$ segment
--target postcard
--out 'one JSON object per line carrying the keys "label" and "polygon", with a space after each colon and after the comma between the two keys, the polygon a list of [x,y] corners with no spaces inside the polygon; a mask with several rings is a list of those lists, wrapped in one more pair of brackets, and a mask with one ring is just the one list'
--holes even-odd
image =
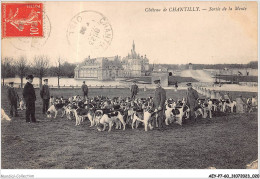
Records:
{"label": "postcard", "polygon": [[154,178],[187,178],[191,177],[216,178],[259,178],[258,163],[258,2],[253,1],[98,1],[3,1],[1,5],[1,152],[1,178],[105,178],[109,177]]}

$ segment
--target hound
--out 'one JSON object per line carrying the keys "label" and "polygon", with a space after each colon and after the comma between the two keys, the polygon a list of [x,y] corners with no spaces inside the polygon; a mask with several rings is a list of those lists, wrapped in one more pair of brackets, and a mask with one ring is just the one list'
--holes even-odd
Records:
{"label": "hound", "polygon": [[11,121],[10,117],[6,114],[4,110],[1,108],[1,120],[4,120]]}
{"label": "hound", "polygon": [[92,126],[94,115],[94,114],[93,110],[89,109],[81,108],[77,108],[79,109],[74,110],[75,118],[76,118],[76,122],[75,126],[80,125],[81,121],[82,123],[84,119],[86,116],[90,121]]}
{"label": "hound", "polygon": [[231,101],[233,102],[229,101],[224,101],[224,103],[222,107],[223,107],[222,111],[225,112],[226,112],[228,106],[229,107],[232,114],[234,111],[235,106],[236,108],[236,101]]}
{"label": "hound", "polygon": [[188,106],[186,105],[182,105],[184,106],[177,107],[174,109],[172,111],[173,114],[176,119],[176,123],[180,125],[182,125],[183,119],[185,119],[189,118],[189,112],[190,110]]}
{"label": "hound", "polygon": [[[123,125],[123,130],[125,130],[125,127],[126,123],[124,121],[123,116],[120,111],[115,111],[107,114],[101,115],[103,116],[99,115],[100,116],[101,116],[99,121],[100,122],[98,123],[103,125],[103,127],[102,131],[104,131],[106,130],[106,127],[108,124],[109,128],[108,132],[110,132],[112,129],[113,124],[118,122],[116,121],[119,120]],[[101,130],[98,126],[98,131],[101,131]]]}
{"label": "hound", "polygon": [[59,103],[57,104],[51,105],[47,111],[47,118],[51,118],[53,113],[54,113],[54,118],[56,118],[59,111],[61,111],[61,117],[63,117],[65,113],[65,104]]}
{"label": "hound", "polygon": [[[144,126],[144,129],[147,133],[148,129],[149,126],[150,130],[154,129],[153,128],[151,124],[152,120],[152,118],[156,113],[151,110],[146,110],[148,111],[144,111],[144,113],[135,113],[133,119],[133,124],[136,120],[137,121],[143,122]],[[132,127],[133,129],[133,125],[132,123]]]}
{"label": "hound", "polygon": [[18,109],[23,110],[27,109],[26,108],[25,102],[24,102],[23,98],[21,98],[19,104],[19,108]]}
{"label": "hound", "polygon": [[172,110],[174,110],[176,106],[176,105],[175,101],[173,104],[168,104],[166,105],[165,116],[166,117],[165,122],[166,125],[170,125],[168,124],[174,122],[175,118],[172,112]]}

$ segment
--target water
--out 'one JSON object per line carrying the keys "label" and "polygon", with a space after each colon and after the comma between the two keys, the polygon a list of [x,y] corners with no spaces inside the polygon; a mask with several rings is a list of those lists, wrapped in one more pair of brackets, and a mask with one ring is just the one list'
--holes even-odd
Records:
{"label": "water", "polygon": [[[72,78],[60,78],[60,86],[63,87],[64,85],[67,86],[81,86],[83,81],[85,81],[88,86],[124,86],[128,86],[129,84],[124,82],[116,81],[107,81],[89,80],[80,80]],[[48,85],[51,86],[58,86],[58,81],[57,77],[46,77],[42,79],[48,78]],[[8,84],[9,82],[13,82],[16,84],[13,86],[19,86],[20,84],[20,78],[6,78],[5,80],[5,84]],[[39,85],[39,78],[35,77],[33,81],[33,84],[35,87]],[[27,81],[24,77],[23,82],[24,85]]]}
{"label": "water", "polygon": [[[76,80],[73,78],[61,78],[60,81],[60,87],[63,88],[61,87],[67,88],[72,86],[77,87],[81,87],[83,81],[85,81],[88,86],[91,87],[96,87],[94,86],[101,87],[99,86],[110,87],[110,85],[112,89],[114,87],[123,88],[128,88],[132,84],[131,82],[119,81],[108,81],[88,80]],[[243,91],[254,92],[258,92],[258,86],[254,86],[245,84],[241,85],[233,84],[226,84],[221,86],[221,87],[217,86],[213,86],[213,83],[199,82],[197,83],[193,83],[195,87],[196,86],[206,87],[212,90],[213,89],[220,91]],[[52,86],[57,87],[58,85],[58,81],[57,77],[45,77],[48,78],[48,84],[51,88]],[[14,87],[19,87],[20,85],[20,78],[6,78],[5,80],[5,84],[7,84],[10,82],[15,82]],[[143,87],[150,88],[155,88],[155,85],[151,84],[138,84],[139,88],[145,88]],[[39,84],[39,78],[35,77],[33,81],[33,85],[37,88]],[[185,83],[179,83],[179,85],[178,89],[187,89],[186,85],[186,81]],[[168,87],[163,87],[166,89],[174,89],[173,85]],[[24,79],[23,83],[25,84],[27,81],[24,77]]]}

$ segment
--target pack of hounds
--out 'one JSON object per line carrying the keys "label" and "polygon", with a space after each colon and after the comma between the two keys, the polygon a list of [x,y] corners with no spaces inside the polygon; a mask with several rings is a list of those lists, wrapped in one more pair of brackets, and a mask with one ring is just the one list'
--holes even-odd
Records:
{"label": "pack of hounds", "polygon": [[[86,99],[84,99],[78,95],[68,98],[70,99],[64,99],[63,97],[54,99],[55,98],[50,98],[50,106],[47,112],[47,118],[56,118],[59,112],[63,118],[65,115],[67,119],[76,121],[76,126],[81,124],[87,118],[90,122],[90,127],[96,126],[98,131],[105,131],[108,126],[108,131],[111,131],[113,126],[117,129],[125,130],[127,125],[133,129],[138,127],[141,123],[143,125],[145,131],[151,130],[155,127],[158,127],[158,116],[153,104],[153,97],[145,98],[138,98],[132,101],[130,97],[123,98],[121,97],[115,97],[111,99],[103,96],[98,96]],[[198,99],[198,106],[194,109],[195,113],[195,120],[198,118],[212,118],[212,116],[217,116],[222,113],[232,113],[236,111],[236,101],[232,101],[228,99],[207,99]],[[165,101],[164,117],[165,125],[170,125],[173,123],[181,125],[190,117],[190,110],[184,98],[181,100],[175,100],[170,98]],[[247,100],[248,112],[257,111],[257,106],[252,107],[252,101],[257,100],[255,99],[251,98]],[[151,125],[155,123],[155,126]]]}

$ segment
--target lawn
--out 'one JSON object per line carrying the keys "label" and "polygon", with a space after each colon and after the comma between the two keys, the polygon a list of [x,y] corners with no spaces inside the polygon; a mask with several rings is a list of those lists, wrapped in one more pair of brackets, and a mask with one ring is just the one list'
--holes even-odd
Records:
{"label": "lawn", "polygon": [[[258,153],[258,141],[257,137],[258,130],[257,113],[243,114],[230,114],[220,117],[215,117],[212,119],[200,119],[196,122],[190,121],[186,124],[182,126],[172,125],[168,127],[163,131],[156,130],[145,132],[142,127],[133,130],[128,127],[125,131],[112,129],[112,132],[98,132],[96,128],[89,128],[90,122],[85,120],[81,126],[75,126],[75,122],[60,118],[54,120],[48,119],[41,112],[41,107],[42,103],[39,96],[39,91],[36,90],[37,95],[36,108],[36,118],[41,123],[31,124],[25,123],[25,111],[19,111],[20,117],[14,118],[10,121],[1,121],[2,154],[1,163],[3,169],[48,169],[53,168],[68,169],[86,169],[84,168],[115,169],[121,168],[128,169],[203,169],[209,167],[215,167],[218,169],[243,169],[249,163],[257,159]],[[104,95],[111,97],[116,96],[129,96],[131,92],[121,89],[90,89],[89,96]],[[52,96],[62,96],[66,98],[80,93],[80,89],[51,89]],[[185,94],[184,89],[177,92],[173,90],[167,90],[167,97],[171,97],[175,99],[182,98]],[[2,88],[1,100],[3,109],[8,113],[8,107],[6,93],[6,89]],[[149,90],[145,92],[141,91],[138,97],[144,97],[153,96],[153,90]],[[252,96],[254,93],[243,93],[243,97]],[[230,94],[234,97],[238,95],[235,91]],[[22,91],[18,90],[20,97]]]}

